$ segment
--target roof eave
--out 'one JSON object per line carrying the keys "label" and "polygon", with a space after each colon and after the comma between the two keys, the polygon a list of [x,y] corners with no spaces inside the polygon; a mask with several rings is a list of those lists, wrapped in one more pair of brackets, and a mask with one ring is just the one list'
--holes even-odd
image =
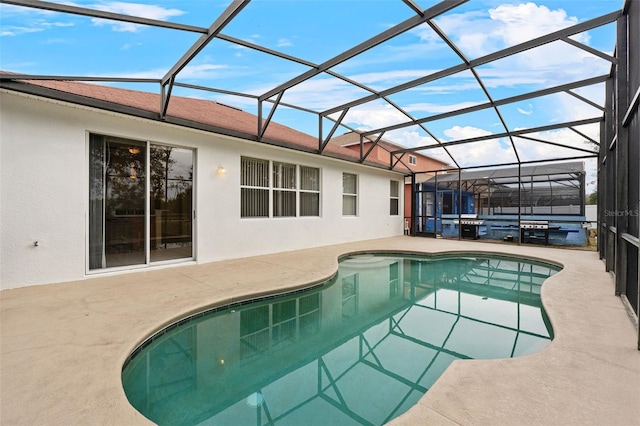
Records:
{"label": "roof eave", "polygon": [[88,97],[45,87],[12,80],[1,80],[0,87],[12,91],[78,105],[150,120],[203,131],[237,138],[253,142],[260,143],[312,154],[320,156],[387,170],[406,175],[408,171],[393,170],[380,164],[368,162],[361,162],[356,159],[325,151],[321,153],[317,150],[288,142],[267,138],[258,139],[258,135],[224,128],[191,120],[168,115],[162,119],[159,113],[143,109]]}

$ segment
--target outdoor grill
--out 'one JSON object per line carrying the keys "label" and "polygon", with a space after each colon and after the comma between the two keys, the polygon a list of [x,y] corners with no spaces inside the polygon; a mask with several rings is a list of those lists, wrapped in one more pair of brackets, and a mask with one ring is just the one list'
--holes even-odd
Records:
{"label": "outdoor grill", "polygon": [[549,222],[546,220],[524,220],[520,222],[520,242],[531,241],[529,242],[535,241],[541,238],[544,238],[544,244],[548,246],[549,234]]}
{"label": "outdoor grill", "polygon": [[520,228],[523,229],[549,229],[549,225],[548,221],[544,220],[524,220],[526,221],[521,221]]}
{"label": "outdoor grill", "polygon": [[475,219],[461,219],[460,222],[461,225],[483,225],[484,223],[484,221],[483,220]]}
{"label": "outdoor grill", "polygon": [[462,216],[459,222],[461,229],[461,237],[466,238],[479,239],[479,227],[484,224],[484,221],[479,219],[474,215],[471,215],[466,217]]}

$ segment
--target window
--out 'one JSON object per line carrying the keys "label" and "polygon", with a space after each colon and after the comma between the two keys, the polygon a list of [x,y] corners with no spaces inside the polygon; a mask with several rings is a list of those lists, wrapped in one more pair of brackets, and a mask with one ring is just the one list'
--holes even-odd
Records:
{"label": "window", "polygon": [[320,216],[320,169],[281,162],[242,157],[241,162],[241,217],[281,217]]}
{"label": "window", "polygon": [[273,167],[273,217],[296,217],[296,165],[277,162],[273,162]]}
{"label": "window", "polygon": [[245,157],[241,157],[241,217],[269,217],[269,161]]}
{"label": "window", "polygon": [[416,156],[412,155],[409,155],[409,164],[411,165],[415,165],[417,164],[417,160]]}
{"label": "window", "polygon": [[395,216],[399,214],[399,181],[390,180],[390,215]]}
{"label": "window", "polygon": [[357,175],[347,173],[343,173],[343,215],[350,216],[355,216],[357,213]]}
{"label": "window", "polygon": [[319,216],[320,192],[319,178],[320,176],[320,169],[310,167],[300,166],[300,216]]}

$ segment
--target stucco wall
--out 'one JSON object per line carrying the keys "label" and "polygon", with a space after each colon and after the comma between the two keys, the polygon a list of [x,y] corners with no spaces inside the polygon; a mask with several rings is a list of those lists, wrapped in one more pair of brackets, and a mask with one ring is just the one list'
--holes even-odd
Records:
{"label": "stucco wall", "polygon": [[[196,152],[195,183],[196,195],[195,250],[197,263],[360,240],[403,234],[403,211],[397,216],[389,216],[389,179],[402,180],[402,176],[392,172],[288,150],[71,105],[3,91],[0,95],[0,282],[2,289],[86,278],[86,256],[88,204],[88,132],[194,148]],[[240,219],[240,159],[243,155],[321,168],[321,217]],[[359,174],[358,217],[342,217],[342,172]],[[220,177],[216,172],[221,164],[228,171]]]}

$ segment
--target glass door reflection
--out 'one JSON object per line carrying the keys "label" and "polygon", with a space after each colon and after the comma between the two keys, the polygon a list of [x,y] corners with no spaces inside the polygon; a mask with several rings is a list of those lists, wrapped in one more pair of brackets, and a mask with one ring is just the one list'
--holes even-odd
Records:
{"label": "glass door reflection", "polygon": [[168,260],[193,258],[193,176],[194,150],[152,144],[116,137],[92,134],[90,138],[89,155],[89,241],[88,266],[90,270],[141,265]]}
{"label": "glass door reflection", "polygon": [[146,151],[144,143],[106,136],[92,135],[90,145],[90,161],[89,216],[90,220],[89,239],[89,269],[97,269],[142,264],[146,263],[145,199],[146,177],[145,173]]}
{"label": "glass door reflection", "polygon": [[150,151],[150,258],[152,262],[192,257],[193,213],[193,150],[187,149],[156,145],[151,145]]}

